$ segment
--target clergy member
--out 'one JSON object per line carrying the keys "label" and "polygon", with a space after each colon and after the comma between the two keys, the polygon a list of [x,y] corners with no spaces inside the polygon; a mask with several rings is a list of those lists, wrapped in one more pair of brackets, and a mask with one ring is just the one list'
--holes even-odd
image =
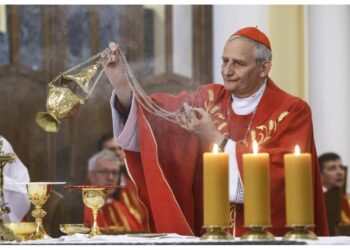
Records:
{"label": "clergy member", "polygon": [[[343,191],[345,183],[345,176],[346,178],[345,171],[346,173],[345,167],[342,163],[341,157],[335,153],[329,152],[321,155],[318,158],[320,166],[321,174],[321,178],[323,186],[323,190],[325,193],[329,190],[334,188],[338,188]],[[340,223],[343,224],[350,224],[350,207],[347,195],[345,192],[342,196],[341,206]]]}
{"label": "clergy member", "polygon": [[283,91],[268,76],[271,68],[272,52],[270,42],[267,36],[257,28],[248,27],[239,30],[229,37],[223,49],[221,71],[224,84],[207,84],[200,87],[193,93],[182,92],[176,96],[161,93],[151,95],[152,100],[166,110],[172,111],[179,110],[185,103],[195,110],[179,118],[179,125],[167,121],[148,112],[137,102],[130,89],[121,63],[116,44],[111,43],[110,47],[115,53],[105,64],[105,72],[114,89],[111,100],[114,133],[117,141],[126,151],[126,156],[130,174],[138,187],[140,198],[147,207],[151,229],[156,232],[173,232],[186,235],[200,235],[203,222],[202,191],[202,154],[211,150],[211,145],[215,143],[230,154],[229,179],[231,202],[237,204],[236,233],[241,235],[248,230],[243,227],[243,211],[244,183],[242,183],[242,154],[252,152],[252,140],[257,140],[261,152],[270,153],[270,174],[272,227],[268,229],[276,236],[282,236],[288,231],[286,227],[285,186],[283,155],[292,152],[298,143],[302,152],[310,152],[312,156],[312,180],[314,191],[314,215],[315,225],[314,230],[318,236],[328,235],[324,202],[313,132],[310,106],[302,100]]}
{"label": "clergy member", "polygon": [[[131,204],[131,202],[123,189],[119,190],[115,188],[107,188],[107,199],[106,203],[99,211],[97,218],[97,224],[101,227],[112,232],[117,231],[145,231],[145,228],[139,213]],[[88,176],[91,185],[102,186],[115,186],[119,184],[121,162],[118,156],[110,150],[104,149],[94,155],[89,159],[88,166]],[[85,207],[84,210],[84,223],[89,224],[93,223],[92,209]]]}
{"label": "clergy member", "polygon": [[[7,205],[10,209],[10,213],[4,213],[3,218],[5,223],[12,222],[21,222],[25,215],[28,211],[30,207],[30,203],[25,185],[20,185],[17,183],[28,183],[30,180],[27,168],[17,156],[14,161],[5,165],[3,175],[4,173],[4,182],[3,199],[3,203]],[[0,136],[0,151],[5,154],[14,153],[12,146],[10,144],[4,137]]]}

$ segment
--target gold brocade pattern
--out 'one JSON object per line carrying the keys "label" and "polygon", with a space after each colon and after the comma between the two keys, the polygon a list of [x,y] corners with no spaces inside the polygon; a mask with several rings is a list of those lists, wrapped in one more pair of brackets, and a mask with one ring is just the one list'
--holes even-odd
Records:
{"label": "gold brocade pattern", "polygon": [[[256,140],[259,145],[263,144],[271,139],[273,134],[277,129],[280,123],[287,117],[289,113],[288,111],[284,111],[279,115],[277,119],[270,119],[267,124],[260,125],[255,127],[255,129],[252,129],[250,133],[251,141]],[[228,125],[227,119],[229,119],[229,117],[226,118],[224,114],[220,112],[220,106],[214,103],[214,92],[211,88],[208,91],[208,99],[204,103],[204,107],[206,111],[210,114],[218,130],[223,133],[226,137],[228,134],[227,130],[225,131]]]}
{"label": "gold brocade pattern", "polygon": [[[128,196],[125,192],[122,192],[122,194],[121,192],[122,198],[124,202],[124,203],[132,215],[134,216],[138,223],[142,224],[142,215],[132,206]],[[130,195],[132,195],[131,193]]]}
{"label": "gold brocade pattern", "polygon": [[116,210],[122,222],[123,226],[127,231],[131,231],[131,228],[129,223],[127,219],[120,209],[116,204],[114,207]]}
{"label": "gold brocade pattern", "polygon": [[[221,132],[226,128],[228,124],[226,120],[226,118],[223,114],[218,111],[220,111],[220,107],[219,105],[215,105],[214,100],[214,94],[213,90],[209,89],[208,92],[208,100],[205,100],[204,105],[205,110],[210,114],[218,130]],[[225,136],[229,134],[226,132],[223,133]]]}
{"label": "gold brocade pattern", "polygon": [[255,127],[255,130],[252,130],[250,133],[251,137],[251,141],[252,141],[256,140],[259,145],[263,144],[272,138],[272,134],[276,131],[279,125],[289,113],[288,111],[284,111],[278,116],[277,121],[272,119],[266,124],[264,125],[260,125]]}

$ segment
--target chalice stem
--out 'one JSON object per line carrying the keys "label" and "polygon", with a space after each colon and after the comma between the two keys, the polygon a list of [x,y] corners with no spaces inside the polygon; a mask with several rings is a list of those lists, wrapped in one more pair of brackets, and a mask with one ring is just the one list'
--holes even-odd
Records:
{"label": "chalice stem", "polygon": [[97,223],[97,219],[98,209],[92,209],[93,215],[93,225],[91,231],[91,233],[89,233],[93,236],[94,235],[100,234],[100,231]]}
{"label": "chalice stem", "polygon": [[46,212],[40,207],[42,206],[35,206],[35,208],[32,213],[32,215],[35,219],[36,226],[36,230],[35,231],[31,238],[32,239],[34,240],[39,239],[50,238],[46,233],[43,226],[43,222],[42,218],[46,215]]}

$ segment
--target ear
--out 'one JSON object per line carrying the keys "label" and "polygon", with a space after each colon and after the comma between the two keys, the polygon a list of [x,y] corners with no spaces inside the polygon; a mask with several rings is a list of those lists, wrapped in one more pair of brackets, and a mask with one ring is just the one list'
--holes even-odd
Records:
{"label": "ear", "polygon": [[260,76],[263,78],[267,77],[271,69],[272,64],[271,61],[264,61],[261,66]]}

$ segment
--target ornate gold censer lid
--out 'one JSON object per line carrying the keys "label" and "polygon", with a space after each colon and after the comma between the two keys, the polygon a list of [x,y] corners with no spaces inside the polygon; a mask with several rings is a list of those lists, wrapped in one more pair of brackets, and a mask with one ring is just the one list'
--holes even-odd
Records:
{"label": "ornate gold censer lid", "polygon": [[52,82],[48,83],[48,94],[46,102],[46,106],[47,112],[38,112],[36,118],[36,122],[45,132],[58,132],[60,125],[61,119],[75,115],[79,109],[80,105],[85,103],[88,98],[97,84],[103,72],[102,61],[106,59],[110,52],[109,47],[103,51],[95,55],[84,62],[58,75]]}

